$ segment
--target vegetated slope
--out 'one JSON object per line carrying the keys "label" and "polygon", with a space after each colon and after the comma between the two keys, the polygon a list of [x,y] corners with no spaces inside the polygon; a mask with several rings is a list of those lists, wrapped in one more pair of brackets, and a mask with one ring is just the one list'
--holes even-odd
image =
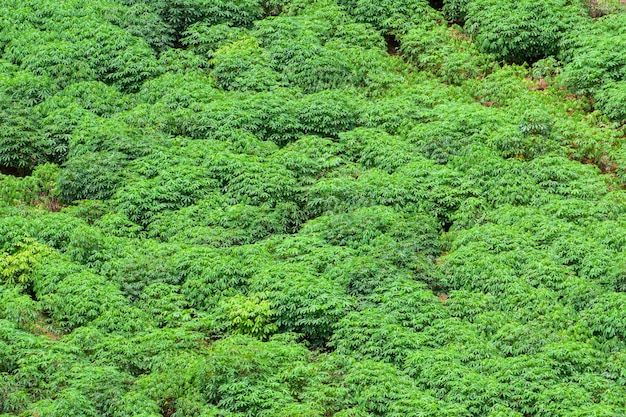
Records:
{"label": "vegetated slope", "polygon": [[[167,1],[5,0],[0,7],[0,166],[0,201],[0,414],[30,416],[518,416],[622,416],[626,414],[625,296],[626,164],[621,129],[592,105],[619,123],[622,76],[618,25],[623,13],[593,19],[586,4],[560,1],[444,1],[441,13],[422,0]],[[450,27],[444,19],[466,25]]]}

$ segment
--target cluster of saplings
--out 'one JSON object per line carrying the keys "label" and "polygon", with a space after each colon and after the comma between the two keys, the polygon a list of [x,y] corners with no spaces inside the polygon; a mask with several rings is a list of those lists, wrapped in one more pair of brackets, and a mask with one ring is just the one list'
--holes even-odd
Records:
{"label": "cluster of saplings", "polygon": [[1,0],[0,5],[0,251],[0,415],[60,417],[624,417],[626,413],[626,155],[622,125],[626,118],[626,16],[618,0],[443,0],[21,0]]}

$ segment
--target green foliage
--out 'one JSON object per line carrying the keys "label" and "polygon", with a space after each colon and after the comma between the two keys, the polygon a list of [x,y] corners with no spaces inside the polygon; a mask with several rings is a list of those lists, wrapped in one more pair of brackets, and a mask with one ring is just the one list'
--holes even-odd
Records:
{"label": "green foliage", "polygon": [[271,69],[269,65],[269,55],[258,45],[258,41],[253,38],[244,38],[216,50],[213,56],[213,70],[212,74],[216,81],[217,86],[226,90],[234,90],[245,91],[249,90],[258,91],[264,91],[272,88],[278,86],[279,74]]}
{"label": "green foliage", "polygon": [[[339,8],[328,5],[328,10],[312,12],[303,16],[282,16],[272,19],[267,19],[258,23],[255,32],[263,45],[269,51],[273,67],[280,72],[282,81],[285,85],[302,88],[306,92],[313,92],[352,85],[376,89],[394,81],[396,77],[391,71],[391,61],[385,58],[381,37],[368,32],[365,25],[354,24]],[[319,18],[333,15],[331,20]]]}
{"label": "green foliage", "polygon": [[[205,22],[199,22],[186,29],[185,33],[185,37],[181,39],[182,43],[190,48],[194,52],[207,58],[213,58],[215,51],[224,46],[235,42],[243,38],[249,31],[244,28],[227,24],[216,24]],[[254,40],[249,38],[248,43]],[[233,45],[232,49],[237,49]],[[255,46],[253,41],[253,48]],[[235,54],[237,51],[233,50]]]}
{"label": "green foliage", "polygon": [[97,318],[106,307],[110,308],[119,296],[113,285],[107,284],[103,277],[86,272],[78,274],[72,274],[61,280],[52,288],[53,292],[38,294],[41,299],[42,306],[61,327],[68,329],[79,327]]}
{"label": "green foliage", "polygon": [[620,311],[623,305],[623,293],[611,293],[604,297],[597,299],[588,311],[583,312],[583,316],[592,331],[608,339],[615,338],[623,341],[626,336],[626,329],[623,317]]}
{"label": "green foliage", "polygon": [[312,344],[321,345],[326,342],[332,333],[334,324],[350,309],[352,302],[339,285],[323,277],[318,277],[305,267],[301,267],[297,264],[293,265],[277,264],[262,271],[252,279],[251,286],[252,291],[264,291],[268,300],[271,301],[275,314],[275,321],[280,331],[303,333]]}
{"label": "green foliage", "polygon": [[474,38],[479,48],[484,52],[491,53],[504,60],[517,63],[531,62],[559,53],[558,45],[564,34],[570,27],[584,23],[583,15],[584,10],[580,2],[570,2],[562,0],[552,0],[547,2],[517,1],[473,0],[468,4],[466,29]]}
{"label": "green foliage", "polygon": [[108,12],[106,18],[112,23],[122,28],[131,35],[143,38],[153,49],[159,52],[164,51],[173,44],[176,39],[175,29],[164,19],[162,14],[154,2],[140,2],[122,1],[128,5],[128,7],[115,7],[115,4]]}
{"label": "green foliage", "polygon": [[[4,46],[4,56],[24,69],[56,78],[58,83],[63,86],[79,81],[98,80],[111,83],[123,89],[131,90],[139,83],[158,74],[160,70],[150,48],[143,39],[134,37],[118,27],[102,20],[102,14],[107,11],[77,1],[62,11],[54,6],[53,1],[34,5],[45,11],[46,18],[42,19],[36,14],[17,14],[26,30],[16,30],[16,24],[6,28],[12,39]],[[16,10],[17,6],[8,4],[7,11]],[[67,64],[69,60],[77,65],[70,69]],[[55,30],[49,31],[52,26]]]}
{"label": "green foliage", "polygon": [[26,238],[21,241],[15,243],[13,248],[0,254],[0,276],[2,279],[2,283],[13,284],[27,285],[31,283],[33,278],[32,275],[34,267],[41,261],[41,258],[52,253],[52,249],[45,245],[39,243],[32,239]]}
{"label": "green foliage", "polygon": [[36,303],[28,296],[20,293],[20,286],[11,287],[3,286],[0,289],[0,296],[2,308],[0,311],[0,319],[7,320],[17,324],[24,329],[36,332],[39,329],[41,317],[37,309]]}
{"label": "green foliage", "polygon": [[[305,408],[319,408],[314,404],[308,405],[309,387],[317,383],[316,378],[311,379],[307,363],[312,355],[302,346],[277,341],[261,342],[242,336],[228,338],[215,344],[202,365],[198,367],[197,382],[203,397],[207,402],[234,413],[255,414],[265,412],[281,412],[287,407],[294,407],[298,397],[302,398]],[[299,414],[296,415],[320,415],[318,414]]]}
{"label": "green foliage", "polygon": [[597,108],[610,118],[620,123],[626,122],[626,113],[624,109],[626,105],[626,83],[623,81],[615,83],[607,83],[602,90],[602,91],[597,94]]}
{"label": "green foliage", "polygon": [[239,2],[198,0],[183,0],[172,2],[161,0],[123,0],[123,3],[129,4],[146,3],[170,26],[175,33],[181,33],[190,25],[197,22],[206,22],[213,25],[227,23],[238,26],[247,26],[256,20],[264,17],[266,7],[270,6],[272,2],[257,0],[247,0]]}
{"label": "green foliage", "polygon": [[235,0],[65,0],[6,0],[0,4],[0,392],[0,415],[145,417],[368,416],[490,417],[625,415],[626,369],[623,291],[626,287],[626,159],[623,147],[623,14],[603,16],[605,3],[426,0]]}
{"label": "green foliage", "polygon": [[380,2],[376,2],[369,0],[342,0],[338,3],[347,8],[357,21],[368,23],[381,30],[387,32],[399,29],[412,23],[433,20],[438,16],[425,0],[388,0]]}
{"label": "green foliage", "polygon": [[56,165],[50,164],[45,164],[37,167],[31,175],[23,178],[9,176],[0,174],[0,189],[1,201],[6,204],[17,205],[25,204],[36,205],[42,205],[52,210],[56,210],[56,199],[58,192],[56,185],[59,173],[59,169]]}
{"label": "green foliage", "polygon": [[399,279],[385,285],[373,292],[370,299],[374,306],[350,313],[338,323],[332,342],[339,354],[386,361],[402,365],[408,354],[419,347],[420,340],[416,332],[422,330],[436,319],[446,316],[442,306],[432,292],[425,289],[424,285],[405,279]]}
{"label": "green foliage", "polygon": [[92,152],[71,159],[64,165],[64,169],[60,176],[58,182],[59,194],[61,201],[69,203],[76,200],[89,199],[101,199],[110,197],[122,180],[122,173],[124,157],[122,154],[111,152]]}
{"label": "green foliage", "polygon": [[469,4],[471,3],[471,0],[444,0],[443,3],[442,11],[447,20],[457,23],[463,23],[467,16]]}
{"label": "green foliage", "polygon": [[531,110],[523,114],[520,126],[523,135],[527,136],[532,135],[536,135],[549,136],[552,130],[554,123],[551,116],[543,111]]}
{"label": "green foliage", "polygon": [[409,60],[420,69],[430,71],[441,78],[443,82],[454,84],[461,84],[466,80],[482,76],[490,72],[492,64],[487,56],[480,54],[474,44],[470,43],[466,36],[455,29],[450,30],[446,27],[435,22],[428,22],[414,27],[400,37],[402,51]]}
{"label": "green foliage", "polygon": [[14,105],[8,97],[3,94],[0,100],[0,165],[14,170],[19,174],[27,174],[35,167],[52,159],[51,154],[54,150],[54,143],[46,138],[38,136],[38,121],[36,116],[29,112],[27,108],[19,105]]}
{"label": "green foliage", "polygon": [[625,63],[622,52],[626,46],[626,39],[621,29],[626,18],[625,14],[614,14],[599,19],[592,24],[588,23],[574,28],[568,35],[564,41],[566,48],[561,55],[565,63],[563,74],[564,81],[573,91],[579,94],[597,93],[602,90],[605,84],[622,80],[624,76],[623,71]]}
{"label": "green foliage", "polygon": [[276,324],[272,322],[275,313],[272,309],[272,304],[263,298],[263,294],[258,295],[246,296],[238,295],[226,298],[220,301],[217,312],[218,318],[218,322],[223,321],[226,328],[234,333],[243,334],[264,339],[275,333],[278,328]]}

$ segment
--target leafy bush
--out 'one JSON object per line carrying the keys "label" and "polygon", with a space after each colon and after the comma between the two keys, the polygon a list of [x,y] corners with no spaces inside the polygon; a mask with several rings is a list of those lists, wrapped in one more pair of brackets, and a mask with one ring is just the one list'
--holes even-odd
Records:
{"label": "leafy bush", "polygon": [[450,30],[446,27],[435,22],[429,22],[412,27],[406,34],[399,37],[402,51],[409,61],[421,69],[430,71],[441,78],[443,82],[454,84],[461,84],[466,80],[487,74],[490,70],[492,65],[489,61],[489,57],[479,53],[475,46],[469,42],[466,36],[455,29]]}
{"label": "leafy bush", "polygon": [[[185,37],[181,39],[182,43],[190,48],[194,52],[207,58],[213,58],[215,51],[224,46],[245,38],[249,31],[243,27],[232,26],[228,24],[216,24],[205,22],[199,22],[186,29],[185,33]],[[252,42],[254,49],[258,49],[258,45],[254,45],[254,39],[248,39],[248,43]]]}
{"label": "leafy bush", "polygon": [[626,64],[622,52],[626,46],[626,38],[621,30],[626,18],[624,14],[615,14],[601,18],[593,24],[585,24],[574,28],[564,40],[564,49],[561,55],[562,59],[565,63],[563,71],[563,78],[568,87],[578,94],[593,94],[602,90],[604,84],[623,80],[623,71]]}
{"label": "leafy bush", "polygon": [[342,0],[338,3],[345,7],[355,18],[359,22],[369,23],[378,29],[388,32],[404,28],[412,23],[426,21],[435,19],[437,15],[426,0],[388,0],[381,2],[376,2],[369,0]]}
{"label": "leafy bush", "polygon": [[[102,11],[96,7],[76,2],[63,11],[54,8],[52,1],[34,4],[48,16],[44,19],[39,19],[37,14],[16,14],[27,29],[15,31],[16,25],[8,26],[13,39],[4,47],[4,56],[23,68],[38,74],[45,74],[55,78],[60,86],[66,86],[74,82],[96,80],[111,83],[123,89],[135,89],[141,82],[158,74],[160,69],[152,51],[144,40],[130,35],[120,28],[107,22],[102,22]],[[72,70],[67,69],[67,62],[72,62]],[[7,6],[10,10],[17,6]],[[51,32],[48,28],[55,28]]]}
{"label": "leafy bush", "polygon": [[15,205],[27,204],[32,205],[43,206],[53,211],[59,210],[57,199],[58,190],[56,185],[59,173],[59,167],[52,164],[45,164],[37,167],[31,175],[23,178],[10,176],[0,175],[0,195],[2,195],[1,201],[8,204]]}
{"label": "leafy bush", "polygon": [[123,176],[122,171],[124,167],[125,158],[123,154],[111,152],[94,152],[75,157],[67,161],[62,172],[59,177],[58,184],[59,194],[61,201],[69,203],[76,200],[89,199],[105,199],[110,197],[121,183]]}
{"label": "leafy bush", "polygon": [[52,253],[52,249],[45,245],[43,245],[34,240],[26,239],[24,241],[18,242],[12,251],[0,254],[0,277],[2,277],[2,283],[13,284],[28,285],[32,283],[32,276],[33,270],[42,257]]}
{"label": "leafy bush", "polygon": [[623,319],[618,312],[620,308],[619,306],[623,304],[623,293],[609,293],[604,296],[596,300],[593,306],[588,310],[583,312],[583,319],[589,326],[594,333],[608,339],[614,338],[618,340],[623,341],[626,336],[626,330]]}
{"label": "leafy bush", "polygon": [[597,108],[610,118],[620,123],[626,122],[626,111],[624,111],[626,104],[626,82],[623,81],[615,83],[607,83],[604,87],[597,95]]}
{"label": "leafy bush", "polygon": [[5,170],[12,171],[22,176],[30,173],[36,166],[53,160],[55,145],[50,138],[42,137],[39,132],[39,120],[35,115],[28,111],[28,108],[13,104],[4,94],[0,100],[0,107],[2,114],[0,121],[0,166]]}
{"label": "leafy bush", "polygon": [[626,156],[623,146],[623,15],[587,18],[597,5],[555,0],[542,3],[484,0],[292,0],[96,0],[7,0],[0,2],[0,276],[0,415],[311,417],[429,416],[434,417],[623,416],[626,394],[624,304],[626,260]]}
{"label": "leafy bush", "polygon": [[478,0],[472,0],[468,7],[466,29],[476,41],[478,47],[484,52],[491,53],[504,60],[517,63],[531,62],[559,53],[558,45],[565,32],[571,27],[584,22],[583,16],[584,10],[579,2],[572,3],[562,0],[551,0],[547,2]]}
{"label": "leafy bush", "polygon": [[180,34],[189,26],[194,23],[202,21],[209,22],[213,24],[230,23],[234,25],[243,26],[249,25],[254,21],[263,17],[265,12],[263,8],[265,2],[258,0],[247,0],[240,2],[234,3],[227,1],[189,0],[179,0],[172,2],[161,0],[123,0],[125,4],[145,3],[149,4],[154,11],[159,14],[162,18],[172,29],[176,34]]}
{"label": "leafy bush", "polygon": [[243,38],[216,50],[213,57],[213,62],[214,68],[212,74],[216,81],[217,86],[227,90],[235,90],[244,91],[248,90],[259,91],[264,91],[270,89],[279,85],[279,74],[271,69],[268,53],[260,48],[255,38]]}
{"label": "leafy bush", "polygon": [[[314,379],[309,379],[310,373],[306,363],[310,361],[311,355],[306,349],[299,345],[277,341],[260,342],[248,337],[235,336],[216,343],[204,361],[196,370],[196,380],[205,401],[235,413],[253,413],[272,412],[295,406],[297,396],[310,397],[306,393],[319,382]],[[309,406],[316,408],[315,403]]]}
{"label": "leafy bush", "polygon": [[263,339],[267,338],[277,331],[277,325],[272,321],[275,313],[272,309],[272,304],[262,298],[264,294],[260,294],[247,297],[239,295],[223,299],[218,305],[216,323],[218,328],[222,326],[234,333],[243,334]]}
{"label": "leafy bush", "polygon": [[263,271],[254,277],[250,287],[255,291],[264,291],[268,300],[272,303],[275,314],[275,321],[280,331],[302,333],[312,344],[323,345],[333,333],[333,326],[350,308],[352,301],[337,284],[320,277],[317,277],[310,272],[297,267],[277,264],[274,268]]}
{"label": "leafy bush", "polygon": [[443,3],[442,11],[447,20],[457,23],[463,23],[467,16],[469,5],[471,2],[471,0],[444,0]]}
{"label": "leafy bush", "polygon": [[59,281],[55,290],[49,293],[39,294],[43,307],[60,326],[66,329],[72,329],[83,325],[95,319],[107,308],[115,308],[115,302],[120,301],[118,292],[113,285],[107,284],[103,277],[85,272],[86,273],[68,275],[65,279]]}

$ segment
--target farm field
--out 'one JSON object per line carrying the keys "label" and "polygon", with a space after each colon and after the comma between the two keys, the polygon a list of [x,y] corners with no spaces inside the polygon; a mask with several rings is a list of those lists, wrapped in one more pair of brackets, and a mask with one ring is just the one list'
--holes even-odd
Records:
{"label": "farm field", "polygon": [[626,409],[626,5],[616,0],[1,0],[0,5],[0,417],[625,417]]}

